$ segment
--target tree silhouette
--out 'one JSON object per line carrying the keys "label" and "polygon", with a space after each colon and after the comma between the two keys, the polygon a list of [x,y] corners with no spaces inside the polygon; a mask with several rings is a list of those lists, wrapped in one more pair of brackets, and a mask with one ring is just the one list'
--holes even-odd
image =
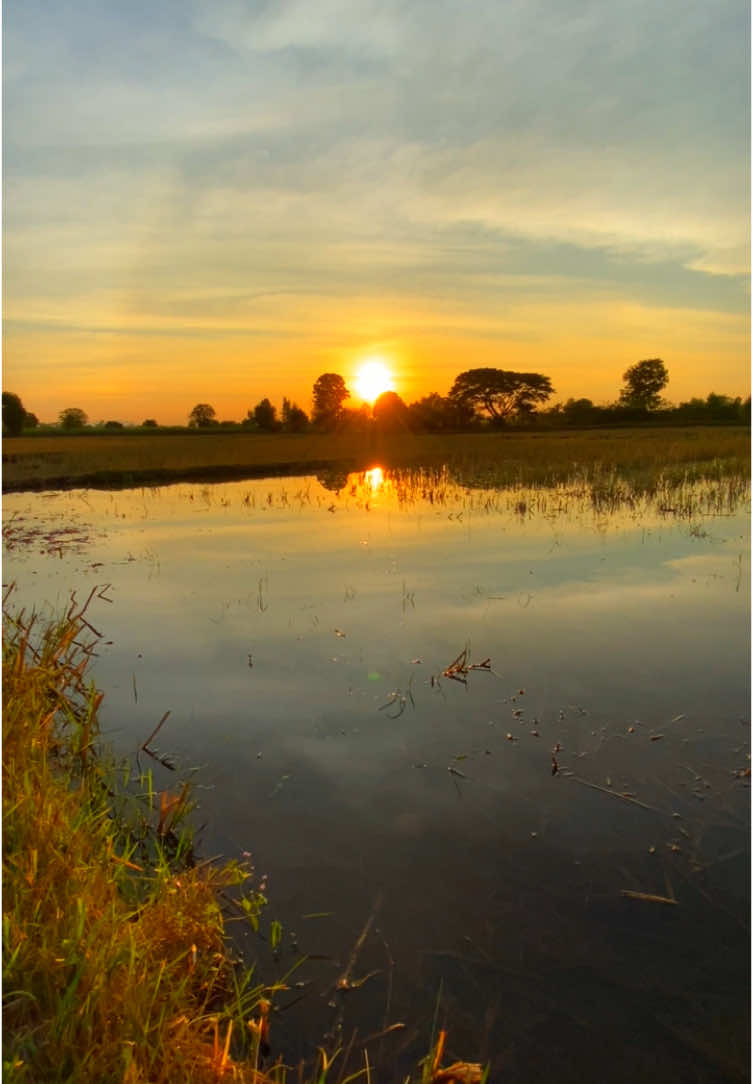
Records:
{"label": "tree silhouette", "polygon": [[522,373],[490,368],[479,368],[463,372],[456,378],[448,396],[457,403],[484,412],[494,421],[503,421],[515,415],[525,415],[533,413],[535,403],[544,402],[554,393],[548,377],[535,373]]}
{"label": "tree silhouette", "polygon": [[273,431],[279,427],[276,414],[276,409],[269,399],[265,397],[253,408],[253,419],[259,429],[269,432]]}
{"label": "tree silhouette", "polygon": [[384,432],[395,431],[408,428],[409,413],[406,404],[396,392],[390,390],[382,393],[375,401],[373,405],[373,418],[378,429]]}
{"label": "tree silhouette", "polygon": [[669,381],[669,374],[663,361],[659,358],[643,360],[628,368],[622,376],[626,386],[620,394],[620,401],[622,405],[650,410],[657,409],[661,404],[661,398],[660,393]]}
{"label": "tree silhouette", "polygon": [[564,420],[571,425],[582,425],[594,420],[595,416],[598,416],[599,411],[594,405],[591,399],[587,398],[583,398],[575,399],[571,397],[566,402],[561,409]]}
{"label": "tree silhouette", "polygon": [[318,427],[327,429],[334,428],[342,416],[344,401],[351,396],[341,375],[332,373],[326,373],[319,376],[313,387],[313,413],[312,420]]}
{"label": "tree silhouette", "polygon": [[2,430],[4,436],[17,436],[21,434],[25,422],[26,412],[19,396],[9,392],[2,392]]}
{"label": "tree silhouette", "polygon": [[297,404],[293,403],[286,397],[283,397],[281,416],[283,430],[287,432],[303,432],[307,428],[309,420],[307,414]]}
{"label": "tree silhouette", "polygon": [[59,414],[59,423],[61,427],[66,430],[71,430],[83,428],[88,424],[88,416],[84,410],[80,408],[67,408]]}
{"label": "tree silhouette", "polygon": [[156,420],[151,418],[147,418],[142,423],[142,427],[147,428],[157,428],[158,424]]}
{"label": "tree silhouette", "polygon": [[442,396],[436,393],[432,393],[410,404],[408,408],[411,428],[418,431],[443,432],[462,430],[473,427],[474,411],[473,407]]}
{"label": "tree silhouette", "polygon": [[198,403],[192,410],[189,416],[188,425],[192,428],[207,428],[215,424],[215,410],[210,404],[204,403]]}

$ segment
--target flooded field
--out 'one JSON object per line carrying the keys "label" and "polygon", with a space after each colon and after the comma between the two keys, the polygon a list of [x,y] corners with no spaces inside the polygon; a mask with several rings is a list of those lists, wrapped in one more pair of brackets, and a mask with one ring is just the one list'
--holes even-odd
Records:
{"label": "flooded field", "polygon": [[[749,549],[748,487],[731,479],[637,493],[620,484],[505,490],[460,483],[443,471],[389,473],[378,468],[364,473],[117,491],[75,490],[4,497],[5,584],[13,582],[19,604],[53,613],[100,587],[88,618],[104,636],[90,674],[105,696],[100,720],[117,754],[132,758],[168,710],[154,743],[175,768],[152,762],[155,790],[194,778],[203,855],[252,856],[270,901],[259,938],[242,920],[232,927],[240,948],[262,956],[264,977],[290,975],[274,1021],[275,1049],[292,1062],[328,1033],[343,1042],[389,1031],[368,1043],[371,1057],[391,1080],[426,1051],[434,1019],[448,1028],[449,1055],[492,1063],[491,1079],[737,1081],[749,1076]],[[283,926],[280,945],[269,945],[272,919]]]}

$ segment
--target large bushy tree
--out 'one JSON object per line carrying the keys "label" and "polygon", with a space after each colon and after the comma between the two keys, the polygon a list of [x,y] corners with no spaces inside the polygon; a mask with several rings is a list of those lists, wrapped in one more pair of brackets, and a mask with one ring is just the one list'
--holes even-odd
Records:
{"label": "large bushy tree", "polygon": [[620,401],[622,405],[650,410],[656,409],[661,406],[661,392],[669,381],[669,374],[663,361],[658,358],[641,360],[627,369],[623,375],[625,386],[620,395]]}
{"label": "large bushy tree", "polygon": [[545,402],[554,392],[549,378],[539,373],[524,373],[491,368],[478,368],[465,371],[457,376],[449,394],[450,400],[485,414],[493,421],[503,421],[515,416],[526,415],[533,412],[537,403]]}
{"label": "large bushy tree", "polygon": [[320,428],[334,428],[341,418],[344,409],[343,404],[350,397],[350,393],[341,374],[325,373],[318,377],[313,387],[313,412],[312,421]]}
{"label": "large bushy tree", "polygon": [[19,396],[10,392],[2,392],[2,431],[4,436],[17,436],[21,434],[25,423],[26,411]]}
{"label": "large bushy tree", "polygon": [[72,430],[84,428],[88,423],[88,416],[84,410],[80,408],[65,408],[59,415],[59,426],[65,430]]}
{"label": "large bushy tree", "polygon": [[194,407],[190,413],[188,423],[189,427],[194,428],[208,428],[215,424],[216,411],[210,404],[204,403],[199,403]]}

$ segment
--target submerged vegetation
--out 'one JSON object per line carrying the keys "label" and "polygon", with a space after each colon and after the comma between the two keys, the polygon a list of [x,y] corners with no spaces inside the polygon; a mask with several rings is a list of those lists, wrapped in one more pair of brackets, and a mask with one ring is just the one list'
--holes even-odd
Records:
{"label": "submerged vegetation", "polygon": [[[377,1080],[365,1046],[352,1041],[347,1050],[323,1046],[293,1072],[270,1052],[270,1021],[278,996],[289,987],[282,981],[265,986],[235,957],[226,935],[225,905],[231,901],[257,930],[265,901],[248,864],[197,860],[187,819],[191,806],[189,784],[157,792],[150,772],[111,763],[100,746],[97,713],[103,696],[85,677],[99,635],[85,616],[96,589],[83,606],[73,601],[63,619],[45,624],[23,610],[12,612],[8,591],[3,604],[3,1079],[24,1084],[40,1081],[137,1082],[281,1082],[287,1079],[324,1081]],[[477,1063],[457,1062],[442,1067],[446,1034],[436,1022],[430,1049],[414,1077],[423,1084],[482,1084],[487,1075]],[[337,988],[346,990],[356,951]],[[280,923],[270,923],[270,943],[280,936]]]}

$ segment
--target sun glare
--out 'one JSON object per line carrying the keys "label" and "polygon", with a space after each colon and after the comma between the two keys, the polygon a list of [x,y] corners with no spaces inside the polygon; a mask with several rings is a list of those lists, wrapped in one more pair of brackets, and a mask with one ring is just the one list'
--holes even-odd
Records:
{"label": "sun glare", "polygon": [[394,384],[391,372],[381,360],[372,359],[363,363],[358,370],[355,382],[355,388],[358,395],[367,402],[372,404],[384,392],[394,390]]}
{"label": "sun glare", "polygon": [[384,474],[382,468],[378,466],[365,471],[364,481],[369,487],[372,493],[377,492],[382,486],[384,482]]}

